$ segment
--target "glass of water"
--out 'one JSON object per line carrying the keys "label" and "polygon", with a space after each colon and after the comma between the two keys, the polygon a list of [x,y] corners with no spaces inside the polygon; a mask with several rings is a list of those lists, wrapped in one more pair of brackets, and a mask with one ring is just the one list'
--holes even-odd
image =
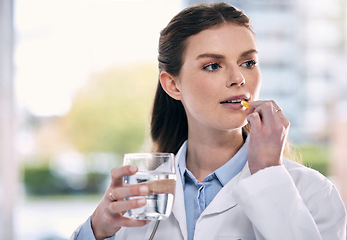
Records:
{"label": "glass of water", "polygon": [[[124,155],[124,161],[123,165],[136,165],[138,168],[138,172],[133,175],[124,177],[124,184],[144,184],[148,186],[149,191],[149,195],[145,196],[147,203],[144,207],[129,210],[128,213],[129,217],[134,219],[149,220],[162,220],[168,218],[171,213],[175,193],[176,173],[174,158],[174,154],[170,153],[130,153]],[[135,199],[141,197],[130,197],[129,199]]]}

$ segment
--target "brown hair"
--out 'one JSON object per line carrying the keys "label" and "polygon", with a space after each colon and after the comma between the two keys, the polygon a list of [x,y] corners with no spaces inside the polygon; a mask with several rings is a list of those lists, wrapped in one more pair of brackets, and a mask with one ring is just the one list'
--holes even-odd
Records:
{"label": "brown hair", "polygon": [[[175,16],[161,32],[159,42],[158,58],[159,64],[159,72],[164,70],[174,76],[178,76],[183,63],[183,56],[188,38],[202,31],[223,23],[234,23],[248,28],[252,31],[250,25],[250,19],[241,11],[229,4],[223,3],[216,3],[214,4],[201,4],[186,8]],[[176,154],[179,148],[188,137],[188,124],[186,114],[183,106],[181,102],[170,97],[163,89],[159,81],[158,82],[152,113],[151,126],[151,135],[154,145],[154,151],[161,152],[170,152]]]}

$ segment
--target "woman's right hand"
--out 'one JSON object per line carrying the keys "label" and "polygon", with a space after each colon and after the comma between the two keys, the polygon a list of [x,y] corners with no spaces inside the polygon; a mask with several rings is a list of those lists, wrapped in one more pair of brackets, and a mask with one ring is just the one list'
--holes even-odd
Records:
{"label": "woman's right hand", "polygon": [[141,198],[129,200],[124,200],[124,198],[135,196],[147,196],[149,191],[147,185],[129,185],[123,184],[123,177],[135,174],[139,169],[135,166],[121,166],[123,167],[116,168],[111,171],[111,183],[109,187],[106,191],[102,200],[94,212],[91,217],[91,224],[94,235],[97,240],[106,238],[114,235],[122,227],[138,227],[143,226],[150,222],[145,220],[135,220],[123,216],[127,210],[141,207],[146,204],[145,198]]}
{"label": "woman's right hand", "polygon": [[248,163],[251,174],[253,174],[262,169],[273,166],[277,166],[282,164],[283,153],[289,129],[290,123],[283,113],[281,108],[272,100],[268,101],[254,101],[250,103],[250,107],[247,111],[247,119],[251,126],[251,130],[249,134],[248,157]]}

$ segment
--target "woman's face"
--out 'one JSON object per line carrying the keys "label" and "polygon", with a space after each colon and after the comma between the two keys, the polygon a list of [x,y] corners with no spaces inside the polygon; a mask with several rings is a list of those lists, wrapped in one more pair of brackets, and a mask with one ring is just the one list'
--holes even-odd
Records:
{"label": "woman's face", "polygon": [[205,30],[189,38],[186,47],[183,57],[183,64],[179,75],[176,82],[176,85],[180,92],[180,99],[183,104],[187,114],[189,127],[193,126],[207,128],[205,127],[221,130],[230,130],[239,129],[247,123],[246,119],[245,108],[240,103],[243,98],[252,101],[258,99],[259,92],[261,81],[261,74],[257,63],[258,59],[256,42],[253,33],[245,27],[228,23],[219,25],[217,27]]}

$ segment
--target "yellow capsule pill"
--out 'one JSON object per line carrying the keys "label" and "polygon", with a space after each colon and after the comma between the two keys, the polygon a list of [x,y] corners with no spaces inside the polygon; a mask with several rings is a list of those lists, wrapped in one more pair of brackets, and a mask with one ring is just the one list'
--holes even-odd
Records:
{"label": "yellow capsule pill", "polygon": [[250,106],[248,101],[244,100],[241,101],[242,106],[243,106],[247,109],[249,109]]}

